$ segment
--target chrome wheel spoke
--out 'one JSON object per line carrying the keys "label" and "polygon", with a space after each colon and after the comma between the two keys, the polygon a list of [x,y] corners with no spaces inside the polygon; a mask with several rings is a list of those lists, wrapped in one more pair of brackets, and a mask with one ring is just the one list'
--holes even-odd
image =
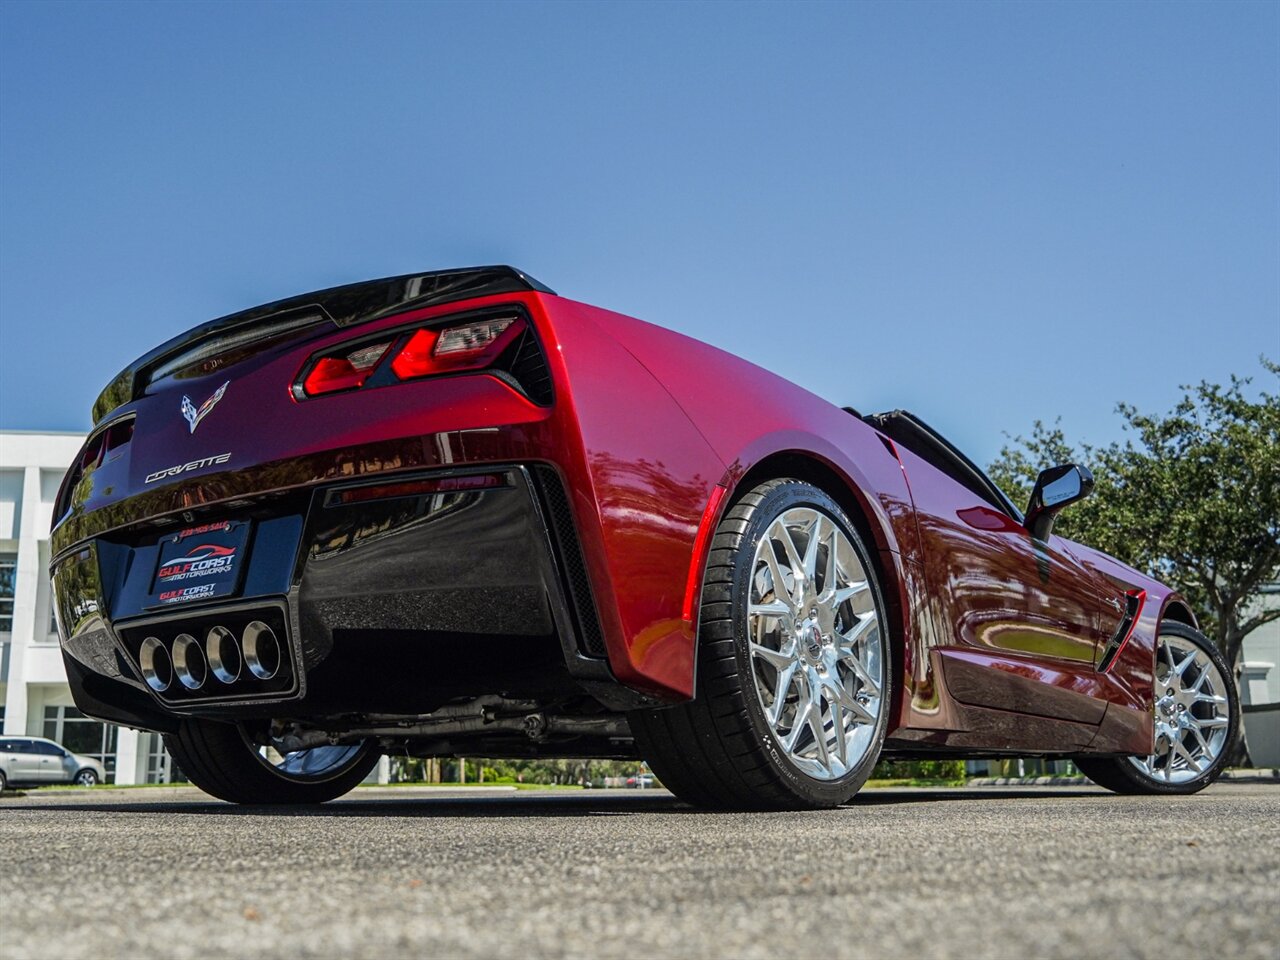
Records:
{"label": "chrome wheel spoke", "polygon": [[793,606],[780,600],[774,600],[769,602],[748,604],[748,614],[755,616],[766,616],[781,617],[786,615],[792,610]]}
{"label": "chrome wheel spoke", "polygon": [[842,767],[848,767],[848,742],[845,735],[844,710],[839,700],[834,700],[829,707],[832,719],[836,753],[838,760]]}
{"label": "chrome wheel spoke", "polygon": [[772,541],[768,536],[761,539],[760,549],[765,563],[772,579],[774,596],[786,607],[788,613],[793,615],[798,611],[795,602],[787,588],[785,579],[781,571]]}
{"label": "chrome wheel spoke", "polygon": [[796,583],[796,593],[800,592],[799,584],[804,574],[804,566],[791,535],[791,531],[789,527],[779,521],[774,524],[772,531],[783,547],[787,562]]}
{"label": "chrome wheel spoke", "polygon": [[789,695],[793,679],[799,665],[793,662],[778,674],[778,679],[775,687],[773,704],[766,710],[771,725],[776,729],[779,723]]}
{"label": "chrome wheel spoke", "polygon": [[798,769],[817,780],[833,780],[844,776],[865,757],[873,741],[872,731],[881,718],[886,655],[868,572],[846,530],[829,515],[812,507],[789,508],[774,519],[756,545],[747,608],[748,651],[752,674],[764,716],[785,755]]}
{"label": "chrome wheel spoke", "polygon": [[1172,783],[1184,783],[1198,778],[1217,763],[1225,750],[1230,720],[1226,681],[1212,659],[1195,642],[1177,635],[1167,634],[1161,637],[1157,654],[1154,713],[1156,752],[1147,758],[1130,757],[1130,762],[1146,776]]}
{"label": "chrome wheel spoke", "polygon": [[860,581],[835,590],[833,596],[833,603],[837,607],[859,595],[870,590],[870,584],[866,581]]}
{"label": "chrome wheel spoke", "polygon": [[1173,667],[1172,676],[1180,683],[1182,677],[1185,673],[1187,669],[1196,659],[1196,651],[1192,650],[1187,654],[1185,658],[1178,663]]}
{"label": "chrome wheel spoke", "polygon": [[781,670],[794,663],[794,656],[754,642],[749,645],[753,656],[773,665],[777,670]]}
{"label": "chrome wheel spoke", "polygon": [[858,698],[852,695],[842,686],[836,686],[837,702],[851,713],[857,723],[873,724],[877,717],[869,711]]}
{"label": "chrome wheel spoke", "polygon": [[817,565],[818,551],[822,541],[823,517],[819,514],[815,520],[806,547],[802,563],[803,572],[810,586],[816,584],[817,576]]}
{"label": "chrome wheel spoke", "polygon": [[870,674],[856,656],[851,656],[842,660],[841,663],[848,666],[858,678],[862,685],[863,691],[871,697],[878,698],[880,694],[880,688],[877,682]]}
{"label": "chrome wheel spoke", "polygon": [[806,699],[798,710],[791,729],[782,746],[789,752],[793,752],[801,735],[806,728],[808,716],[812,709],[812,703]]}
{"label": "chrome wheel spoke", "polygon": [[826,770],[831,770],[831,760],[827,743],[826,733],[822,721],[821,701],[816,697],[808,712],[808,723],[816,744],[818,760]]}

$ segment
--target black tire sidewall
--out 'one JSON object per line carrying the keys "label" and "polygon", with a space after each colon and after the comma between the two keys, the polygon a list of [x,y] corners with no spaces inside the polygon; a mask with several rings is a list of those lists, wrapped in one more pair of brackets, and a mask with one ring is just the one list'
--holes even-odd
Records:
{"label": "black tire sidewall", "polygon": [[[827,494],[806,483],[792,481],[781,484],[768,492],[752,513],[734,559],[732,610],[737,666],[747,715],[761,745],[763,754],[779,779],[792,793],[815,805],[836,805],[849,799],[869,777],[877,761],[887,730],[894,686],[894,658],[887,629],[885,606],[876,571],[863,540],[843,509]],[[846,775],[836,780],[819,782],[793,765],[772,731],[756,688],[750,649],[747,611],[756,547],[774,520],[784,512],[794,508],[807,508],[820,511],[839,527],[852,544],[870,582],[882,645],[881,658],[884,668],[880,710],[870,746],[862,760]]]}
{"label": "black tire sidewall", "polygon": [[327,775],[303,779],[281,774],[263,761],[252,748],[250,739],[238,724],[198,719],[185,719],[174,734],[165,734],[166,746],[192,783],[214,796],[231,802],[249,804],[308,804],[321,803],[342,796],[363,780],[377,762],[381,752],[376,743],[370,742],[348,763]]}

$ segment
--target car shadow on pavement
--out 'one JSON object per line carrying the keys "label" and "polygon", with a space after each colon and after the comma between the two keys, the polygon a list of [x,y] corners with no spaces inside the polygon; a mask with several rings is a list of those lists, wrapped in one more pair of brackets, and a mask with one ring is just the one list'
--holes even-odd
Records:
{"label": "car shadow on pavement", "polygon": [[[597,794],[567,794],[467,797],[349,797],[314,806],[235,805],[215,800],[174,799],[152,802],[120,801],[29,801],[12,805],[0,803],[0,813],[34,812],[57,813],[153,814],[246,817],[388,817],[451,818],[562,817],[624,816],[655,813],[712,816],[742,816],[744,811],[706,811],[693,807],[660,790],[609,796]],[[879,789],[862,792],[836,812],[850,813],[861,807],[970,800],[1035,800],[1076,798],[1096,801],[1100,793],[1082,790],[997,788],[991,789],[933,789]],[[760,812],[756,816],[794,816],[794,813]]]}

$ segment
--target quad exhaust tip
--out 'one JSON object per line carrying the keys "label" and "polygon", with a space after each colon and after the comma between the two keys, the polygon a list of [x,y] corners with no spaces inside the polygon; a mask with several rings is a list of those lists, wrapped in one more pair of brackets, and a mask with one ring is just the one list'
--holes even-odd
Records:
{"label": "quad exhaust tip", "polygon": [[158,693],[162,693],[170,687],[174,673],[173,664],[169,654],[163,643],[155,636],[146,637],[141,646],[139,660],[144,679],[150,688]]}
{"label": "quad exhaust tip", "polygon": [[[151,690],[160,695],[173,690],[175,678],[186,691],[194,692],[220,685],[229,686],[253,678],[264,682],[277,677],[286,664],[285,652],[274,629],[262,620],[254,620],[246,626],[240,639],[227,625],[215,624],[205,630],[202,641],[190,633],[179,633],[169,643],[155,636],[146,636],[139,647],[138,662],[143,678]],[[217,678],[218,684],[210,684],[209,674]]]}
{"label": "quad exhaust tip", "polygon": [[204,653],[209,667],[217,679],[224,684],[232,684],[240,677],[243,661],[240,645],[233,633],[226,627],[219,625],[210,628],[206,636]]}
{"label": "quad exhaust tip", "polygon": [[192,635],[183,633],[176,637],[173,644],[172,657],[174,671],[182,684],[189,690],[198,690],[203,686],[208,674],[208,664],[201,645]]}
{"label": "quad exhaust tip", "polygon": [[282,651],[276,635],[270,626],[263,622],[254,620],[246,627],[242,640],[243,658],[251,673],[260,680],[269,680],[277,674],[282,662]]}

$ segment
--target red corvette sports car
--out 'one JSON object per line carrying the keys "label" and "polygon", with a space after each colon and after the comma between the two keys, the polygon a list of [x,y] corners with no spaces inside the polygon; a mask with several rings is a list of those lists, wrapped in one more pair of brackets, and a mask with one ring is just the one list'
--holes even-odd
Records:
{"label": "red corvette sports car", "polygon": [[1094,781],[1120,792],[1187,793],[1211,783],[1225,762],[1240,708],[1226,666],[1178,595],[1115,559],[1051,533],[1056,513],[1091,492],[1093,476],[1076,464],[1043,472],[1024,515],[977,466],[917,417],[901,411],[871,416],[835,406],[745,361],[674,332],[565,298],[509,266],[399,276],[305,294],[207,322],[148,352],[113,379],[94,405],[95,426],[56,501],[51,567],[64,660],[77,706],[92,717],[160,732],[184,773],[211,794],[240,803],[309,803],[337,797],[367,775],[379,756],[644,757],[665,786],[694,804],[738,809],[835,806],[853,796],[880,757],[1071,756]]}

